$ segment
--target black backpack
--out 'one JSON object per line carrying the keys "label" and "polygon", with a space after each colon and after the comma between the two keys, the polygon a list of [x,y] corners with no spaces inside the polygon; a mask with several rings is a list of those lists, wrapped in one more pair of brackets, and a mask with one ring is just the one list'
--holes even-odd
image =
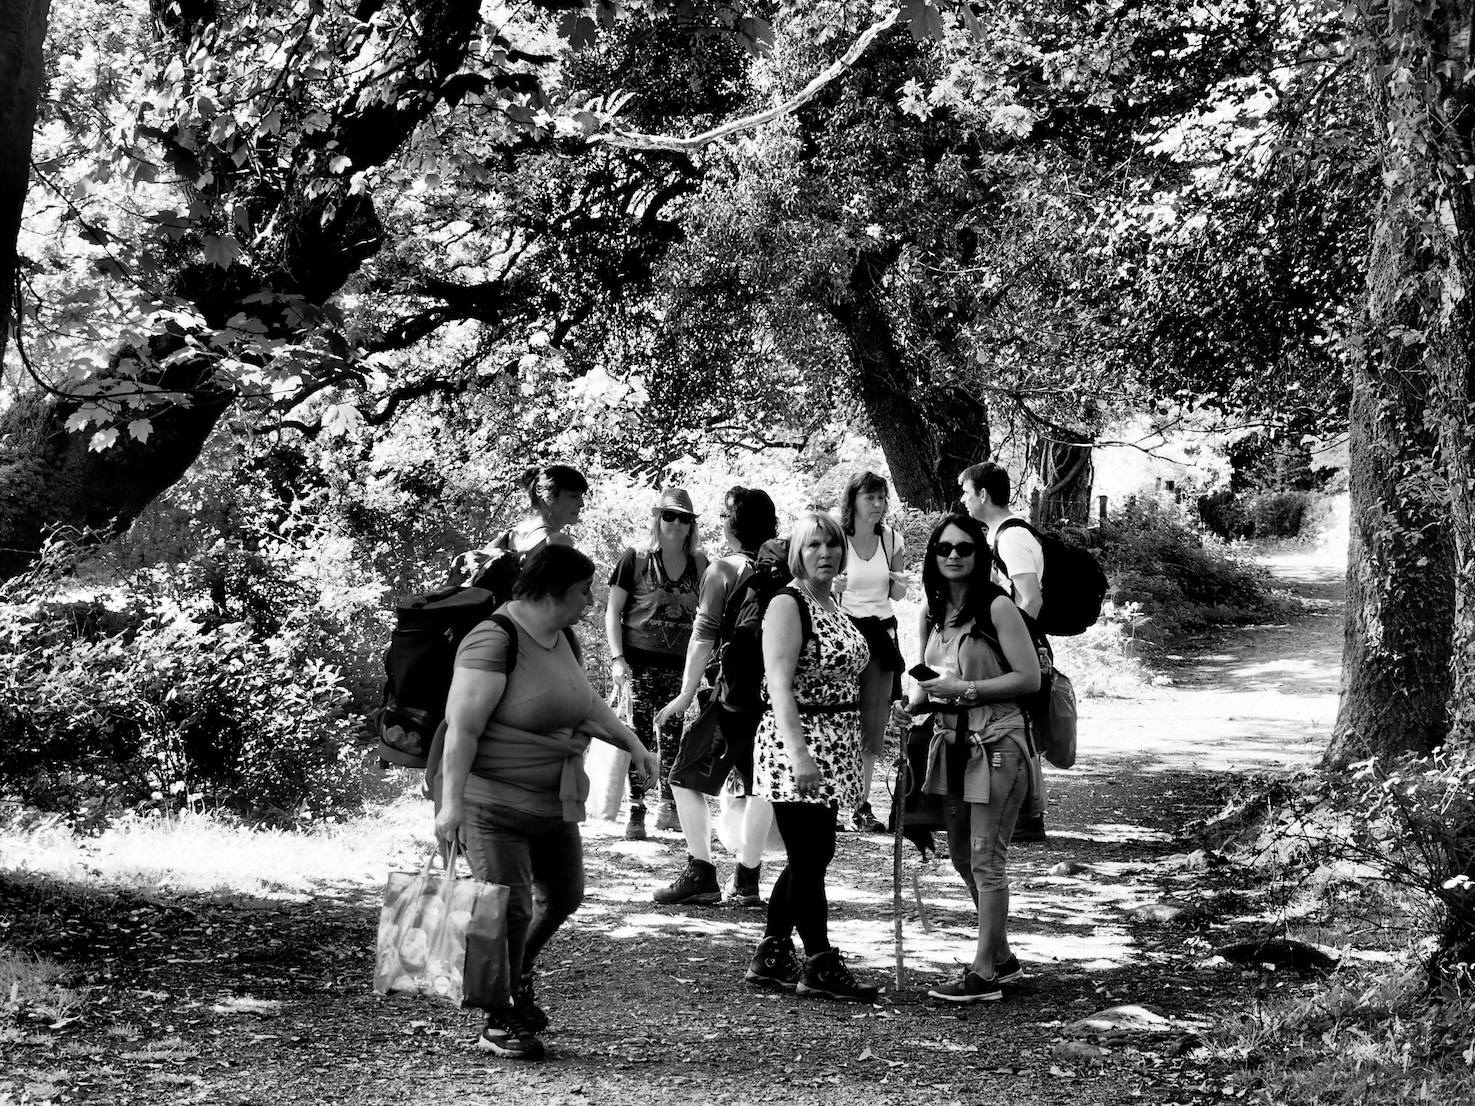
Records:
{"label": "black backpack", "polygon": [[[484,550],[476,550],[454,560],[449,584],[428,593],[406,597],[397,603],[395,628],[384,657],[386,679],[376,721],[379,760],[385,764],[424,769],[437,728],[443,720],[457,649],[468,632],[510,598],[525,556],[511,549],[511,531],[506,531]],[[511,638],[515,657],[516,631],[509,619],[497,619]],[[571,630],[565,630],[577,657],[582,655]]]}
{"label": "black backpack", "polygon": [[1065,542],[1053,534],[1042,532],[1021,519],[1010,518],[1001,523],[995,533],[995,560],[1002,572],[1008,572],[997,554],[997,539],[1007,527],[1016,526],[1026,529],[1040,543],[1044,561],[1044,574],[1042,580],[1042,606],[1035,620],[1040,630],[1052,636],[1071,636],[1083,633],[1099,619],[1109,583],[1097,560],[1088,550]]}
{"label": "black backpack", "polygon": [[[744,713],[762,713],[768,706],[763,687],[762,621],[771,598],[790,583],[792,576],[787,565],[788,543],[787,539],[773,539],[763,545],[754,560],[752,571],[734,590],[725,603],[719,634],[715,698],[727,710]],[[800,598],[801,652],[812,633],[807,607]]]}
{"label": "black backpack", "polygon": [[379,737],[378,754],[382,763],[423,769],[437,728],[443,719],[457,650],[463,638],[474,626],[490,617],[501,601],[488,589],[450,584],[431,592],[402,599],[396,605],[396,625],[384,656],[386,680],[376,721]]}

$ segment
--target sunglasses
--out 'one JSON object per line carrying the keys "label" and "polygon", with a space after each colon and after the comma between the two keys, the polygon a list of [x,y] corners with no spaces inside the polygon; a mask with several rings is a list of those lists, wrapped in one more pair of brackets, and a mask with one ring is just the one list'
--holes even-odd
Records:
{"label": "sunglasses", "polygon": [[660,512],[660,520],[665,523],[676,523],[678,522],[690,524],[694,521],[694,517],[674,511],[668,510],[664,510]]}
{"label": "sunglasses", "polygon": [[968,558],[975,554],[977,547],[976,543],[966,540],[955,543],[944,541],[938,541],[933,548],[934,554],[939,557],[946,558],[956,553],[959,558]]}

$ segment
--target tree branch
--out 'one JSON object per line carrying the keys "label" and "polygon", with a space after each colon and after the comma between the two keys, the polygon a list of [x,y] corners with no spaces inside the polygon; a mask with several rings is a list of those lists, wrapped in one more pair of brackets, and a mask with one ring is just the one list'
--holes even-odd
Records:
{"label": "tree branch", "polygon": [[732,134],[760,126],[789,114],[813,98],[831,82],[856,64],[878,37],[896,24],[902,12],[898,8],[864,31],[844,55],[820,73],[791,98],[765,111],[730,121],[717,127],[693,136],[683,137],[614,129],[611,133],[597,136],[593,139],[618,148],[686,152],[700,149]]}

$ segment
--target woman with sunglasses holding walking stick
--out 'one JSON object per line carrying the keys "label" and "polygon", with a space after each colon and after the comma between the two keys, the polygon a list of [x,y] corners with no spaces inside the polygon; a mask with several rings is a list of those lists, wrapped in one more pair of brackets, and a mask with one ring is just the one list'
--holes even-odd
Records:
{"label": "woman with sunglasses holding walking stick", "polygon": [[999,1000],[1003,986],[1025,976],[1006,936],[1010,890],[1005,867],[1010,836],[1030,789],[1031,759],[1037,756],[1019,700],[1040,688],[1039,661],[1023,619],[1009,595],[990,581],[990,554],[983,526],[966,514],[950,514],[941,521],[929,537],[922,575],[925,603],[921,619],[922,664],[912,671],[917,681],[909,706],[914,716],[930,714],[933,728],[922,791],[945,797],[949,856],[977,905],[978,929],[973,958],[960,978],[930,988],[927,995],[941,1001],[964,1004]]}

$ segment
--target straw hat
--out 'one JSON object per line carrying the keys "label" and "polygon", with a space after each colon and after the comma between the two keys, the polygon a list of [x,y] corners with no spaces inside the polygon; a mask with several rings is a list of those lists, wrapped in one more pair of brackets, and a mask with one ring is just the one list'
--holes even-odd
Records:
{"label": "straw hat", "polygon": [[694,520],[697,516],[691,497],[685,489],[677,487],[670,487],[663,490],[659,501],[652,509],[652,514],[658,514],[663,511],[675,511],[689,516]]}

